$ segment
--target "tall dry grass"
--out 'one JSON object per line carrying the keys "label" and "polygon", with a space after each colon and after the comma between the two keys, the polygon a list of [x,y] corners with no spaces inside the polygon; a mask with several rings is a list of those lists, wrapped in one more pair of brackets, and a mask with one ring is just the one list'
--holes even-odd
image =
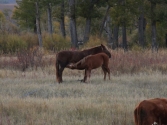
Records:
{"label": "tall dry grass", "polygon": [[[160,52],[154,52],[154,53],[150,50],[136,51],[132,51],[124,52],[124,51],[120,49],[121,50],[110,50],[111,52],[112,57],[111,57],[109,66],[113,75],[117,75],[126,73],[131,74],[143,72],[148,73],[148,74],[153,72],[158,71],[162,73],[166,73],[167,71],[167,51],[164,49],[158,51]],[[42,51],[42,53],[35,48],[27,52],[31,55],[33,55],[34,60],[30,59],[33,57],[26,56],[28,57],[26,59],[27,63],[32,63],[36,66],[35,67],[43,69],[44,72],[46,72],[45,70],[46,68],[51,66],[54,67],[56,58],[55,54],[50,55],[47,53],[46,55],[46,52]],[[26,62],[24,60],[24,58],[20,58],[18,54],[18,56],[5,56],[1,55],[0,60],[0,68],[7,69],[16,70],[22,70],[22,62]],[[94,74],[100,74],[102,73],[101,70],[95,70]],[[24,53],[22,52],[20,53],[22,53],[21,57],[24,57]],[[31,65],[29,65],[28,69],[29,68],[34,67]],[[40,59],[37,58],[41,57],[40,58]]]}
{"label": "tall dry grass", "polygon": [[110,52],[112,53],[112,56],[110,66],[112,73],[115,74],[129,73],[131,74],[141,72],[145,72],[150,73],[155,71],[159,71],[163,73],[166,73],[167,69],[167,60],[166,55],[167,57],[167,51],[163,49],[161,50],[158,51],[160,52],[152,52],[151,50],[135,51],[131,51],[125,52],[122,50],[114,51]]}
{"label": "tall dry grass", "polygon": [[133,51],[125,52],[121,50],[115,51],[111,50],[112,56],[110,63],[110,67],[112,74],[110,80],[103,81],[103,75],[101,69],[93,70],[90,81],[90,83],[85,84],[78,81],[83,78],[83,71],[65,69],[63,76],[64,82],[61,84],[56,83],[55,70],[54,63],[55,59],[55,55],[44,55],[42,58],[42,64],[36,69],[29,67],[26,71],[22,72],[20,69],[17,57],[9,56],[7,57],[1,56],[0,59],[0,125],[24,125],[22,124],[34,125],[76,125],[134,125],[133,116],[133,111],[136,105],[142,100],[150,98],[163,97],[167,97],[167,81],[166,68],[167,62],[166,58],[167,53],[165,50],[161,50],[157,53],[153,53],[149,50],[141,52]]}

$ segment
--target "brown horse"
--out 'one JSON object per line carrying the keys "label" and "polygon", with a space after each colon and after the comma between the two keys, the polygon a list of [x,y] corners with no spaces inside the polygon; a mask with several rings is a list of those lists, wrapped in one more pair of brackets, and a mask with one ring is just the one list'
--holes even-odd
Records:
{"label": "brown horse", "polygon": [[163,98],[152,98],[154,99],[149,99],[141,101],[136,107],[134,111],[134,117],[135,125],[167,125],[167,99]]}
{"label": "brown horse", "polygon": [[99,54],[91,55],[90,55],[84,58],[83,59],[76,63],[69,64],[67,67],[73,69],[81,69],[79,70],[85,69],[85,75],[83,81],[84,82],[88,81],[87,80],[87,78],[88,76],[90,80],[90,78],[91,70],[94,69],[95,69],[101,66],[104,73],[104,80],[106,80],[106,74],[107,72],[110,80],[110,70],[108,66],[109,64],[109,57],[104,53],[97,53]]}
{"label": "brown horse", "polygon": [[87,49],[80,51],[62,51],[58,53],[57,52],[56,59],[56,64],[55,62],[56,70],[56,77],[58,82],[60,83],[64,80],[62,80],[62,75],[64,68],[66,68],[67,65],[71,63],[75,63],[79,61],[85,57],[89,55],[92,55],[103,52],[107,54],[110,59],[111,57],[111,55],[109,51],[106,46],[105,47],[102,43],[100,46],[92,47],[94,48]]}

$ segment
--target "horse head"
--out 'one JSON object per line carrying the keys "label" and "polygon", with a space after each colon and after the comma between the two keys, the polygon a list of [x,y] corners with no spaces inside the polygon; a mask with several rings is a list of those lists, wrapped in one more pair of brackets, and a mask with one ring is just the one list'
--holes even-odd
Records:
{"label": "horse head", "polygon": [[72,69],[74,69],[76,67],[75,64],[76,63],[71,63],[66,66],[66,67]]}
{"label": "horse head", "polygon": [[102,52],[106,53],[109,57],[110,58],[111,58],[111,54],[107,47],[102,44],[101,45]]}

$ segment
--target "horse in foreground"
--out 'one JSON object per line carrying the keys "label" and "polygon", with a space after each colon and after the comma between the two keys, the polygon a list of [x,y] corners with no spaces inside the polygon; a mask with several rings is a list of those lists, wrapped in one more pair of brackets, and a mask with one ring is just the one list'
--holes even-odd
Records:
{"label": "horse in foreground", "polygon": [[77,69],[81,70],[85,69],[85,75],[83,81],[83,82],[87,82],[87,76],[90,80],[91,70],[94,69],[95,69],[99,67],[102,67],[102,69],[104,73],[104,80],[106,80],[106,75],[108,72],[108,76],[110,80],[110,70],[108,66],[109,64],[109,59],[108,55],[107,55],[104,53],[97,53],[99,54],[91,55],[90,55],[84,58],[78,62],[73,64],[73,63],[68,65],[67,67],[73,69]]}
{"label": "horse in foreground", "polygon": [[88,49],[87,49],[80,51],[59,51],[61,52],[57,53],[56,58],[56,64],[55,62],[56,70],[56,76],[58,83],[61,83],[63,81],[62,76],[62,74],[65,67],[66,69],[67,65],[69,65],[71,63],[75,63],[79,61],[85,57],[89,55],[92,55],[103,52],[107,54],[110,59],[111,57],[111,55],[109,51],[106,46],[105,47],[102,43],[101,45]]}
{"label": "horse in foreground", "polygon": [[155,99],[150,99],[141,101],[136,107],[134,111],[134,117],[135,125],[167,125],[167,99],[163,98],[153,98]]}

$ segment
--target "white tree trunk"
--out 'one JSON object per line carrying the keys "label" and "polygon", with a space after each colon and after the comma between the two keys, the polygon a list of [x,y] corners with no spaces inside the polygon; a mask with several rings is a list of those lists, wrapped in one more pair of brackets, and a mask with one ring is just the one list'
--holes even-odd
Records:
{"label": "white tree trunk", "polygon": [[34,3],[36,4],[36,20],[37,32],[39,44],[39,47],[42,47],[42,38],[41,33],[40,20],[39,11],[38,2]]}
{"label": "white tree trunk", "polygon": [[139,42],[140,46],[144,47],[145,40],[144,42],[145,38],[144,40],[144,19],[143,6],[140,6],[139,8],[141,12],[140,16],[139,17],[138,28],[139,38]]}
{"label": "white tree trunk", "polygon": [[87,42],[89,40],[90,30],[91,24],[91,20],[92,19],[88,18],[87,17],[86,22],[84,34],[83,43]]}
{"label": "white tree trunk", "polygon": [[124,51],[127,51],[128,50],[127,46],[127,42],[126,29],[126,23],[127,22],[123,21],[122,30],[122,40],[123,44],[122,42]]}
{"label": "white tree trunk", "polygon": [[48,31],[51,35],[53,33],[52,28],[52,21],[51,8],[51,3],[49,3],[48,6],[47,10],[48,16]]}
{"label": "white tree trunk", "polygon": [[101,37],[103,31],[104,25],[106,21],[110,8],[110,6],[108,4],[106,11],[106,12],[101,25],[100,28],[100,33],[99,33]]}
{"label": "white tree trunk", "polygon": [[61,7],[61,11],[60,24],[60,29],[63,37],[65,38],[66,36],[65,28],[64,17],[64,10],[65,12],[64,5],[64,0],[62,0]]}
{"label": "white tree trunk", "polygon": [[151,27],[152,27],[151,31],[151,35],[152,39],[151,37],[152,41],[152,51],[158,51],[158,47],[156,37],[156,25],[155,12],[156,4],[155,4],[151,2]]}
{"label": "white tree trunk", "polygon": [[77,32],[76,28],[76,24],[75,11],[75,0],[69,0],[69,4],[70,18],[70,31],[72,46],[72,48],[77,48],[78,46]]}

